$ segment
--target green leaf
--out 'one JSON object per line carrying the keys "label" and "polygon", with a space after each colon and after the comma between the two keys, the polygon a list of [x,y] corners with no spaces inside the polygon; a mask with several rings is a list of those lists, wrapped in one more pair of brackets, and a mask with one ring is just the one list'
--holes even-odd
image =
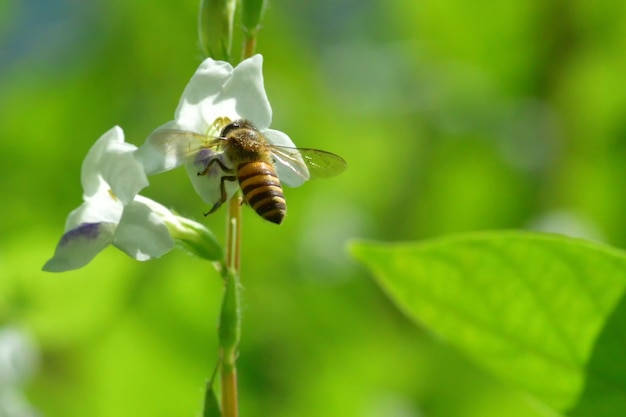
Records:
{"label": "green leaf", "polygon": [[[598,337],[610,315],[625,316],[617,306],[626,285],[626,258],[622,252],[601,245],[559,236],[524,232],[493,232],[446,238],[422,243],[383,244],[379,243],[354,243],[351,248],[352,254],[372,270],[382,288],[408,316],[427,327],[447,342],[462,350],[476,362],[504,380],[524,389],[555,410],[563,411],[573,406],[583,392],[576,416],[626,415],[626,378],[622,372],[616,378],[611,371],[611,358],[597,356],[607,349],[615,361],[617,352],[624,352],[624,325],[604,329],[602,339]],[[598,403],[606,403],[606,394],[611,395],[612,414],[596,414]],[[609,392],[598,387],[608,382],[613,389]]]}
{"label": "green leaf", "polygon": [[582,396],[576,406],[567,414],[578,417],[612,417],[626,414],[626,363],[623,359],[626,348],[626,300],[623,296],[606,325],[596,343],[592,356],[587,365],[587,380],[585,389]]}
{"label": "green leaf", "polygon": [[215,391],[213,387],[214,383],[214,377],[209,381],[207,382],[206,386],[204,402],[203,411],[203,417],[221,417],[221,413],[219,405]]}

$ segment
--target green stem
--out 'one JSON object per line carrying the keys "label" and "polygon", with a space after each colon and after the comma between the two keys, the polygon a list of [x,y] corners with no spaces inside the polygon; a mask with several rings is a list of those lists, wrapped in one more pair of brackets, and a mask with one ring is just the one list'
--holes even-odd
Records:
{"label": "green stem", "polygon": [[[223,359],[221,376],[222,410],[222,417],[234,417],[238,416],[238,400],[237,377],[237,372],[235,364],[235,356],[222,351]],[[231,356],[228,358],[223,356]]]}
{"label": "green stem", "polygon": [[227,227],[227,235],[226,240],[227,244],[226,249],[227,253],[226,260],[228,268],[236,272],[238,278],[240,267],[240,252],[241,230],[241,210],[242,202],[240,194],[238,192],[230,201],[228,214]]}
{"label": "green stem", "polygon": [[243,59],[249,58],[250,57],[254,55],[254,53],[256,46],[256,31],[250,32],[246,31],[243,50]]}
{"label": "green stem", "polygon": [[[225,281],[225,290],[221,313],[219,334],[220,338],[221,382],[221,395],[222,417],[238,417],[239,413],[238,406],[238,395],[236,362],[241,331],[241,324],[239,290],[241,231],[242,218],[241,214],[242,200],[239,191],[230,201],[228,211],[226,245],[226,264],[223,273]],[[252,35],[247,34],[243,50],[243,59],[250,57],[254,54],[256,43],[256,30]]]}
{"label": "green stem", "polygon": [[256,45],[257,34],[261,28],[261,23],[265,12],[267,8],[267,0],[240,0],[241,10],[241,24],[244,35],[243,59],[251,57],[254,53]]}
{"label": "green stem", "polygon": [[238,398],[236,362],[241,330],[241,323],[239,293],[240,251],[241,233],[241,198],[239,192],[230,200],[228,214],[226,249],[226,269],[223,273],[225,281],[225,289],[220,320],[219,334],[220,344],[222,417],[238,417]]}

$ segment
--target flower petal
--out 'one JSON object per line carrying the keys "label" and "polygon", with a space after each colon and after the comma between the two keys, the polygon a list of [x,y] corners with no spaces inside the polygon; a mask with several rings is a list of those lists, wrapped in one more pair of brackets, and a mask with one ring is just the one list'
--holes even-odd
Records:
{"label": "flower petal", "polygon": [[125,206],[123,214],[115,234],[113,244],[128,255],[137,260],[144,261],[153,258],[157,258],[170,251],[174,246],[174,242],[167,228],[159,215],[152,210],[148,205],[141,201],[136,200]]}
{"label": "flower petal", "polygon": [[269,143],[273,145],[287,147],[295,148],[296,146],[293,142],[288,135],[280,131],[272,129],[267,129],[261,132],[263,133]]}
{"label": "flower petal", "polygon": [[141,195],[136,196],[133,206],[138,204],[145,206],[151,211],[159,217],[163,222],[178,223],[179,216],[161,204],[149,198],[145,197]]}
{"label": "flower petal", "polygon": [[226,82],[233,72],[233,68],[229,63],[222,61],[217,61],[210,58],[203,61],[190,80],[183,93],[177,109],[175,113],[175,118],[179,125],[185,129],[200,133],[204,133],[208,126],[220,115],[214,116],[210,113],[208,119],[203,112],[203,108],[212,107],[217,100],[225,82]]}
{"label": "flower petal", "polygon": [[244,119],[251,120],[259,130],[264,130],[269,127],[272,117],[271,106],[265,91],[262,69],[263,57],[258,54],[243,61],[234,69],[230,78],[224,83],[223,87],[213,104],[203,103],[203,113],[210,122],[221,116],[228,116],[231,120]]}
{"label": "flower petal", "polygon": [[[39,359],[37,347],[33,338],[25,329],[9,324],[5,324],[0,327],[0,391],[7,388],[11,385],[17,385],[23,383],[34,371],[38,364]],[[2,406],[0,406],[0,411],[2,410]]]}
{"label": "flower petal", "polygon": [[154,130],[148,137],[144,143],[134,153],[135,158],[141,163],[146,174],[150,175],[173,169],[183,164],[188,158],[190,143],[184,139],[172,136],[172,130],[187,130],[175,121],[170,121]]}
{"label": "flower petal", "polygon": [[90,197],[80,206],[69,214],[66,221],[65,228],[66,232],[76,228],[80,225],[86,223],[108,223],[117,224],[122,216],[123,205],[120,201],[114,198],[106,189],[102,188],[94,196]]}
{"label": "flower petal", "polygon": [[99,138],[89,151],[82,165],[81,176],[85,198],[92,196],[101,190],[103,180],[117,197],[124,203],[130,202],[139,191],[148,185],[147,177],[141,164],[134,156],[135,146],[124,142],[124,135],[121,128],[115,126]]}
{"label": "flower petal", "polygon": [[186,249],[196,256],[212,261],[223,259],[223,253],[219,243],[211,231],[202,224],[178,215],[174,213],[162,205],[148,198],[141,196],[137,196],[136,202],[144,204],[160,217],[167,227],[176,244]]}
{"label": "flower petal", "polygon": [[102,250],[112,242],[116,226],[114,223],[83,223],[77,227],[66,232],[62,237],[58,244],[53,257],[47,261],[43,268],[44,271],[55,272],[61,272],[79,268],[87,264]]}
{"label": "flower petal", "polygon": [[[278,154],[274,154],[275,166],[280,181],[285,185],[292,187],[297,187],[301,185],[309,179],[309,174],[308,169],[301,156],[297,155],[295,159],[283,160]],[[263,133],[270,144],[284,147],[295,148],[294,144],[288,135],[280,131],[271,129],[267,129]]]}
{"label": "flower petal", "polygon": [[[218,201],[222,200],[222,191],[221,189],[222,177],[236,175],[233,173],[226,173],[219,168],[218,164],[213,164],[210,171],[204,175],[198,175],[203,172],[208,162],[208,158],[202,158],[200,153],[196,163],[189,163],[185,165],[188,175],[197,194],[201,196],[202,200],[212,208]],[[224,180],[224,185],[226,192],[226,200],[230,199],[239,187],[238,181],[236,179],[233,181]],[[219,157],[226,167],[233,167],[232,163],[223,153]]]}

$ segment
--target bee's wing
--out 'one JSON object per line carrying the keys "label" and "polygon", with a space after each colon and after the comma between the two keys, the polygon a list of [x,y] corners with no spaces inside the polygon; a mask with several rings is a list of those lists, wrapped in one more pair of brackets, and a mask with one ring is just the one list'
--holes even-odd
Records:
{"label": "bee's wing", "polygon": [[317,149],[305,148],[299,148],[298,151],[302,157],[309,171],[311,179],[316,179],[329,178],[338,175],[347,169],[347,162],[340,156],[330,152]]}
{"label": "bee's wing", "polygon": [[161,129],[152,133],[150,139],[151,145],[156,151],[166,156],[174,158],[178,160],[189,162],[193,161],[201,150],[215,148],[219,146],[222,140],[218,138],[212,138],[208,136],[189,131],[174,129]]}
{"label": "bee's wing", "polygon": [[280,180],[289,186],[299,186],[305,181],[311,179],[328,178],[339,174],[347,168],[347,164],[345,160],[338,155],[325,151],[309,148],[296,148],[271,145],[273,157]]}
{"label": "bee's wing", "polygon": [[302,157],[296,148],[290,148],[278,146],[271,146],[272,154],[275,167],[280,180],[282,183],[291,187],[296,187],[301,185],[306,181],[310,179],[310,175],[307,167]]}

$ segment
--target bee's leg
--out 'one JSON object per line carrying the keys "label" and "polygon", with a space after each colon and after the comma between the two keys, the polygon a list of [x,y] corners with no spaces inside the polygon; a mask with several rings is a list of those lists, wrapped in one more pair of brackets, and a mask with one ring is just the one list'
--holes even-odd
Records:
{"label": "bee's leg", "polygon": [[217,163],[222,170],[223,171],[227,173],[231,173],[235,171],[231,168],[229,168],[219,159],[219,155],[218,157],[213,158],[208,162],[206,167],[205,168],[202,172],[198,172],[197,175],[200,176],[206,175],[209,171],[213,163]]}
{"label": "bee's leg", "polygon": [[222,176],[220,180],[220,183],[221,197],[208,212],[204,213],[204,217],[214,212],[226,201],[228,197],[225,185],[225,181],[237,181],[237,177],[235,176]]}

